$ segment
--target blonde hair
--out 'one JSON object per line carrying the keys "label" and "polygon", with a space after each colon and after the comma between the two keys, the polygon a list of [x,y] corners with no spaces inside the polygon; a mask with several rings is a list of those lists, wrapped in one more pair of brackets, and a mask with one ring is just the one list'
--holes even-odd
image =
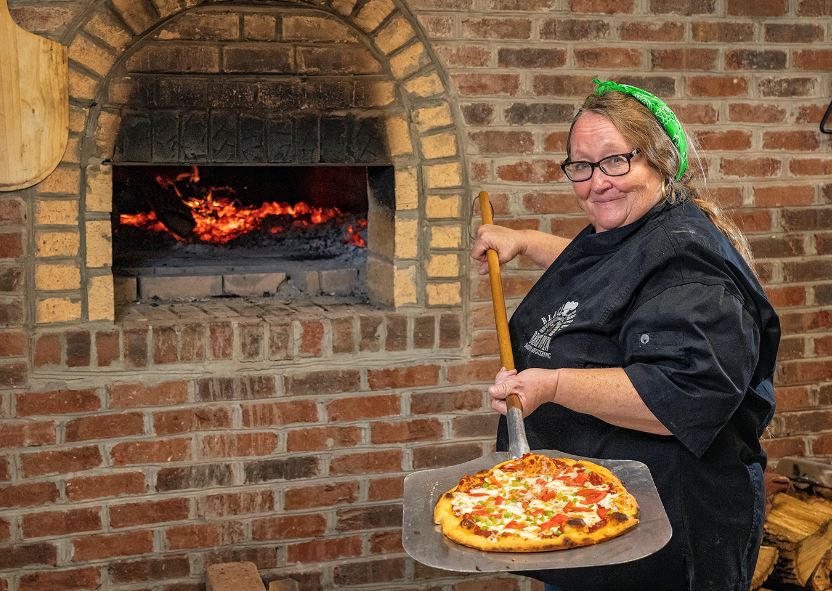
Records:
{"label": "blonde hair", "polygon": [[[679,154],[666,132],[652,112],[632,97],[612,90],[600,96],[590,95],[574,117],[567,138],[567,156],[571,158],[571,138],[575,123],[583,112],[592,112],[608,118],[622,135],[633,143],[633,147],[638,149],[650,166],[659,171],[664,179],[665,198],[671,203],[689,200],[701,209],[707,217],[727,238],[753,271],[753,257],[748,241],[731,218],[726,215],[718,203],[697,186],[695,167],[689,166],[681,179],[674,181],[679,165]],[[688,137],[689,154],[696,154],[696,148]],[[704,181],[705,177],[699,158],[695,156],[695,160]]]}

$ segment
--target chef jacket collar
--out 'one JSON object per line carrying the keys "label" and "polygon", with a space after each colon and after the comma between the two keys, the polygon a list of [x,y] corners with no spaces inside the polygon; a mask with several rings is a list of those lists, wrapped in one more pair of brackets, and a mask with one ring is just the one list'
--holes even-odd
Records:
{"label": "chef jacket collar", "polygon": [[575,239],[575,248],[587,253],[600,254],[617,249],[624,241],[642,228],[655,222],[658,214],[666,208],[672,205],[663,198],[641,218],[627,225],[597,233],[592,225],[587,226]]}

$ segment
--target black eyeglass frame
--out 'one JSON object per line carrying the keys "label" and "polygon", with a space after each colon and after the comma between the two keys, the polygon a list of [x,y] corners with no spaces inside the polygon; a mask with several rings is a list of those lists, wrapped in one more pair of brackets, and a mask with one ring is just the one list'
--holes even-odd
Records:
{"label": "black eyeglass frame", "polygon": [[[582,161],[564,161],[560,167],[568,179],[573,182],[584,182],[591,179],[596,168],[600,169],[605,175],[612,177],[623,176],[629,173],[631,169],[631,160],[641,152],[638,148],[634,148],[631,152],[620,154],[613,154],[602,159],[596,162]],[[626,171],[618,174],[611,174],[603,167],[602,163],[608,159],[617,157],[624,157],[627,161],[628,166]],[[585,179],[577,181],[573,180],[566,167],[577,163],[588,164],[591,168],[590,175]]]}

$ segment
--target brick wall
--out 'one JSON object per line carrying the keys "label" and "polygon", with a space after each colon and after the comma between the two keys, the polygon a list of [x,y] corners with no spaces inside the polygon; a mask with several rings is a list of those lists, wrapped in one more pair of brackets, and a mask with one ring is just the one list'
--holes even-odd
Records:
{"label": "brick wall", "polygon": [[[534,589],[526,580],[509,576],[459,576],[422,567],[402,553],[400,531],[403,476],[413,470],[459,463],[491,450],[495,418],[485,404],[483,386],[498,367],[487,283],[471,274],[464,252],[472,191],[489,189],[499,224],[574,234],[586,223],[558,169],[569,119],[596,75],[634,82],[667,97],[700,144],[713,191],[749,235],[768,292],[782,316],[784,335],[777,378],[778,412],[765,444],[773,458],[793,453],[832,458],[832,230],[829,138],[816,131],[830,93],[829,3],[816,0],[333,0],[288,4],[288,10],[317,10],[368,44],[396,92],[399,118],[388,133],[403,211],[396,211],[404,255],[391,254],[387,271],[376,276],[394,296],[380,307],[282,306],[269,301],[205,302],[187,306],[135,306],[115,313],[108,247],[109,168],[131,91],[124,81],[126,63],[141,77],[161,59],[143,60],[141,53],[184,42],[179,36],[212,29],[214,49],[230,41],[277,56],[283,16],[262,8],[180,24],[198,13],[197,0],[87,1],[11,0],[12,14],[21,25],[70,46],[71,135],[62,165],[35,188],[0,195],[0,591],[49,588],[200,590],[208,563],[253,559],[266,577],[293,576],[304,589]],[[510,307],[518,302],[539,274],[522,258],[503,272]],[[185,51],[168,66],[213,64]],[[455,138],[457,154],[449,155],[443,133]]]}

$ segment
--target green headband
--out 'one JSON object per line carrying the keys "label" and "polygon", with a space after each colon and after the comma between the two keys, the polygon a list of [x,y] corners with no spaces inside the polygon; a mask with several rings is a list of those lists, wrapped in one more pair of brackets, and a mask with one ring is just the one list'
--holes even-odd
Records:
{"label": "green headband", "polygon": [[596,78],[592,81],[597,85],[594,94],[600,96],[611,91],[615,91],[632,96],[650,110],[665,130],[679,153],[679,167],[675,179],[680,180],[687,168],[688,163],[687,150],[687,140],[681,124],[677,117],[669,107],[660,99],[654,95],[644,90],[634,86],[608,81],[602,82]]}

